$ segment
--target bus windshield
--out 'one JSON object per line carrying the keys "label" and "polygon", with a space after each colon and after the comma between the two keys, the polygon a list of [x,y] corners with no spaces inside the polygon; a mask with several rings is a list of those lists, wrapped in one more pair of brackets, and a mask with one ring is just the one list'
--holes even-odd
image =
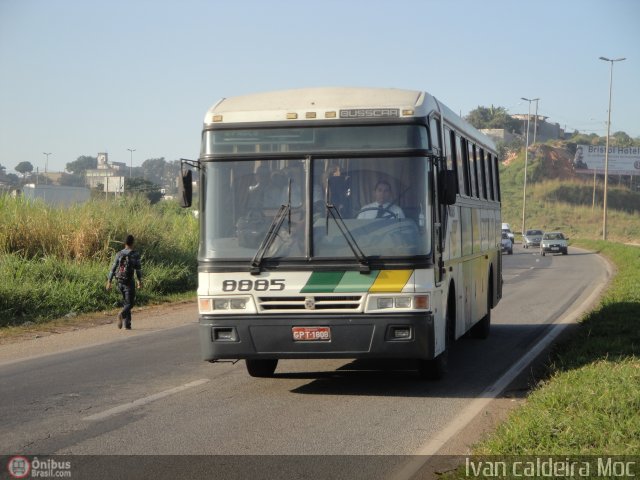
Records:
{"label": "bus windshield", "polygon": [[[280,262],[290,259],[353,259],[353,248],[348,244],[350,235],[366,257],[411,257],[430,254],[431,248],[431,196],[428,191],[430,163],[425,156],[362,158],[301,158],[229,160],[202,163],[201,190],[202,205],[200,259],[252,260],[262,245],[261,259],[265,261],[276,259]],[[287,207],[284,219],[276,215],[283,205]],[[268,236],[269,246],[265,249],[263,243]]]}

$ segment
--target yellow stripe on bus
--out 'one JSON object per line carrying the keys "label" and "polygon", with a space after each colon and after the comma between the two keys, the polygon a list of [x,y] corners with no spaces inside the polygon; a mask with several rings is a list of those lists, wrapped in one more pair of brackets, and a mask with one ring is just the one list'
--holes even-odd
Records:
{"label": "yellow stripe on bus", "polygon": [[377,278],[368,291],[373,293],[380,292],[401,292],[414,271],[412,270],[385,270],[380,272]]}

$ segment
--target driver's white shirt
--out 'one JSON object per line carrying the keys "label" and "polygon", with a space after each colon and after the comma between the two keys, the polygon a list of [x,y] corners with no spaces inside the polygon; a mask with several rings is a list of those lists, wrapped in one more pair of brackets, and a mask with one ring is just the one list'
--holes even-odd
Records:
{"label": "driver's white shirt", "polygon": [[[377,218],[379,203],[377,202],[373,202],[366,205],[361,208],[361,212],[357,216],[358,219],[373,219]],[[389,202],[382,204],[382,206],[386,211],[384,215],[388,218],[390,218],[389,212],[393,213],[397,218],[406,218],[401,208],[398,206]]]}

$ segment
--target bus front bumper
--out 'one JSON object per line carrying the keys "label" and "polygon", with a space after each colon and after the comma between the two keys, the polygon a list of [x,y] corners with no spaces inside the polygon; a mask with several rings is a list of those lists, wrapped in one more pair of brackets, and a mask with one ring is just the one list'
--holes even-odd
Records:
{"label": "bus front bumper", "polygon": [[315,358],[405,358],[430,359],[434,357],[434,321],[432,313],[420,312],[369,316],[365,317],[342,315],[315,315],[306,317],[281,315],[273,316],[199,316],[199,335],[203,359],[209,361],[228,359],[292,359]]}

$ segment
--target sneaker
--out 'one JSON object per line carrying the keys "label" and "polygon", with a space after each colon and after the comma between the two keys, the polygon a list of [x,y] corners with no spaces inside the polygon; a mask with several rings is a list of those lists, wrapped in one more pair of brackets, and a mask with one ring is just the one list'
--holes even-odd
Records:
{"label": "sneaker", "polygon": [[117,323],[118,329],[121,329],[123,325],[123,318],[121,313],[119,313],[117,319]]}
{"label": "sneaker", "polygon": [[131,326],[126,326],[125,329],[127,330],[131,330],[132,329]]}

